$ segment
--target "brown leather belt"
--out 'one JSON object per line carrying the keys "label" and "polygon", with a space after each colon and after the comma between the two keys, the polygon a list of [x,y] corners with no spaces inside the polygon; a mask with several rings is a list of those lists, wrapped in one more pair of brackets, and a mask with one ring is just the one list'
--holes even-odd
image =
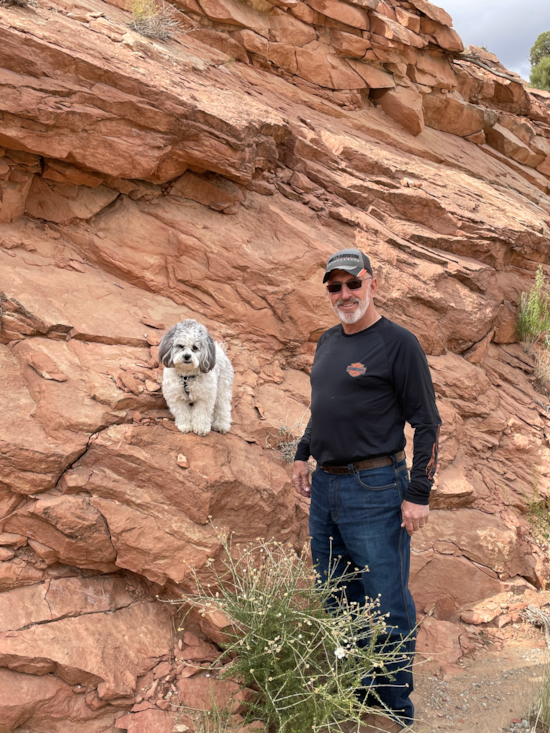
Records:
{"label": "brown leather belt", "polygon": [[[344,475],[354,473],[355,471],[372,469],[386,466],[394,464],[392,456],[382,456],[380,457],[356,462],[352,463],[355,470],[351,472],[349,466],[337,466],[325,465],[321,466],[322,470],[331,474],[340,474]],[[405,451],[401,451],[393,455],[397,462],[401,462],[405,457]]]}

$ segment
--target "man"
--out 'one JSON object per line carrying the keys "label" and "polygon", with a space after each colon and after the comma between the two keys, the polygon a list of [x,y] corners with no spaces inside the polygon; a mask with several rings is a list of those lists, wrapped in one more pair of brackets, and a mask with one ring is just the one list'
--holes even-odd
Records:
{"label": "man", "polygon": [[[329,258],[324,278],[332,308],[342,323],[328,330],[320,337],[311,374],[311,418],[295,455],[293,482],[298,493],[311,499],[309,526],[313,561],[321,576],[337,563],[336,576],[347,567],[369,569],[346,585],[347,600],[364,604],[365,598],[380,599],[380,613],[388,614],[389,644],[399,645],[402,639],[411,635],[404,648],[412,656],[414,649],[415,606],[408,587],[410,560],[410,536],[428,522],[430,491],[436,467],[440,421],[427,360],[414,334],[378,314],[373,299],[378,286],[368,257],[358,249],[345,249]],[[360,730],[398,730],[414,721],[414,708],[409,696],[413,689],[411,663],[388,670],[393,678],[377,678],[376,691],[379,699],[368,697],[367,702],[379,707],[382,701],[386,713]],[[409,483],[405,454],[405,420],[415,429],[412,472]],[[318,463],[310,482],[308,459],[311,454]]]}

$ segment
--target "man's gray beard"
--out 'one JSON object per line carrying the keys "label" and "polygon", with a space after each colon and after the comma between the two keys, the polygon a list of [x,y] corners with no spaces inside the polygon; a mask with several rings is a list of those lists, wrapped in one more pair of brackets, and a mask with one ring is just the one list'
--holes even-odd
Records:
{"label": "man's gray beard", "polygon": [[350,325],[356,323],[363,317],[370,303],[370,297],[368,294],[366,298],[363,302],[359,298],[347,299],[347,302],[356,302],[359,304],[357,310],[353,313],[343,313],[340,311],[339,304],[342,304],[342,301],[337,301],[337,304],[333,305],[332,307],[335,313],[342,322]]}

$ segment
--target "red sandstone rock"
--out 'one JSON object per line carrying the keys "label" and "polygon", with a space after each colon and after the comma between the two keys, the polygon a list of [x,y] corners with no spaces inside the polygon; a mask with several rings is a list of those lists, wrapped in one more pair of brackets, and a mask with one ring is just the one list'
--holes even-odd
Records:
{"label": "red sandstone rock", "polygon": [[173,718],[172,714],[164,711],[151,709],[145,711],[123,716],[118,718],[115,723],[115,728],[128,731],[128,733],[171,733],[173,728]]}
{"label": "red sandstone rock", "polygon": [[485,124],[486,114],[482,108],[465,102],[456,92],[452,94],[426,95],[423,100],[425,121],[428,126],[460,136],[469,136],[482,130]]}
{"label": "red sandstone rock", "polygon": [[424,118],[422,102],[422,97],[416,90],[397,87],[396,89],[385,92],[377,101],[388,116],[398,122],[413,135],[418,135],[424,130]]}
{"label": "red sandstone rock", "polygon": [[324,15],[340,22],[346,25],[364,30],[369,30],[370,26],[369,17],[366,11],[360,8],[338,0],[308,0],[308,5],[315,10]]}
{"label": "red sandstone rock", "polygon": [[[0,363],[3,379],[0,430],[0,619],[0,711],[8,726],[68,733],[108,733],[116,722],[138,732],[172,724],[163,682],[173,644],[166,606],[152,600],[164,584],[176,596],[190,587],[189,564],[200,570],[220,549],[209,520],[235,531],[236,542],[271,536],[299,547],[306,536],[304,509],[296,504],[277,441],[282,424],[299,434],[309,414],[309,372],[316,341],[335,319],[319,285],[327,255],[346,245],[367,248],[380,283],[376,304],[384,314],[415,332],[428,355],[443,421],[439,471],[431,521],[414,539],[412,589],[420,611],[434,611],[419,639],[422,653],[443,650],[446,671],[473,642],[452,623],[502,589],[544,585],[549,573],[519,519],[503,506],[525,509],[534,464],[546,491],[549,455],[542,396],[533,391],[533,362],[518,345],[515,324],[519,294],[529,288],[541,253],[548,249],[550,97],[449,55],[462,47],[446,12],[424,1],[390,5],[376,0],[251,3],[241,0],[179,0],[201,26],[161,45],[126,30],[130,17],[117,1],[99,22],[95,5],[68,15],[37,5],[31,14],[0,8],[0,114]],[[161,372],[152,328],[164,329],[187,317],[197,318],[226,344],[236,372],[232,431],[226,436],[181,436],[160,395]],[[226,701],[228,688],[182,660],[174,669],[183,698],[208,706],[211,681]],[[230,620],[213,615],[193,620],[217,644],[226,641]],[[213,645],[197,639],[177,649],[176,657],[202,661],[218,653]],[[499,68],[497,58],[474,49],[485,62]],[[190,468],[179,468],[177,455],[186,455]],[[419,93],[428,126],[422,128]]]}

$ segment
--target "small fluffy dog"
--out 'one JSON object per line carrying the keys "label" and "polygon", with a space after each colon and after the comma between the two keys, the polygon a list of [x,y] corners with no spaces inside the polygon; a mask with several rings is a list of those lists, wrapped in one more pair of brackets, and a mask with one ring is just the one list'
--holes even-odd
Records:
{"label": "small fluffy dog", "polygon": [[159,347],[159,360],[165,367],[163,378],[162,391],[169,408],[174,417],[177,428],[183,433],[193,432],[204,437],[212,430],[222,433],[228,433],[231,425],[232,388],[234,373],[232,366],[221,344],[214,341],[204,326],[191,318],[177,324],[164,335]]}

